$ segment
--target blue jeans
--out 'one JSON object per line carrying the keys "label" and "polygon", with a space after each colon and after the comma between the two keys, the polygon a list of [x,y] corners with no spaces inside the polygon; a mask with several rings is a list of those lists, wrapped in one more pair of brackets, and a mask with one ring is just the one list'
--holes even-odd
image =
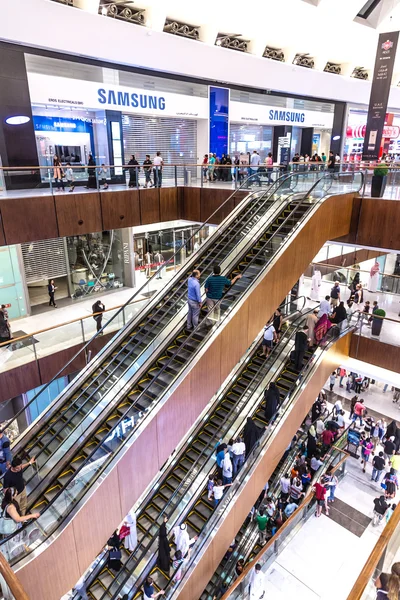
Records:
{"label": "blue jeans", "polygon": [[195,328],[197,327],[199,319],[200,309],[199,302],[188,299],[188,306],[187,327],[188,329]]}
{"label": "blue jeans", "polygon": [[258,182],[259,186],[261,186],[261,182],[259,176],[255,174],[257,174],[259,169],[258,170],[258,166],[257,168],[250,168],[250,175],[255,177],[252,178],[252,182]]}
{"label": "blue jeans", "polygon": [[223,476],[223,485],[229,484],[232,483],[232,477],[229,477]]}
{"label": "blue jeans", "polygon": [[383,470],[378,470],[374,467],[373,466],[371,480],[376,481],[374,482],[379,482],[380,479],[382,474]]}
{"label": "blue jeans", "polygon": [[161,187],[162,185],[162,170],[157,168],[154,168],[154,187]]}
{"label": "blue jeans", "polygon": [[233,455],[232,461],[233,463],[233,476],[235,477],[239,470],[240,470],[244,463],[244,455]]}
{"label": "blue jeans", "polygon": [[335,499],[335,495],[336,485],[332,486],[329,486],[330,493],[328,499],[328,500],[333,501]]}
{"label": "blue jeans", "polygon": [[360,426],[363,426],[362,416],[360,415],[356,415],[355,412],[352,416],[352,421],[355,422],[356,422],[357,418],[359,418],[360,422]]}

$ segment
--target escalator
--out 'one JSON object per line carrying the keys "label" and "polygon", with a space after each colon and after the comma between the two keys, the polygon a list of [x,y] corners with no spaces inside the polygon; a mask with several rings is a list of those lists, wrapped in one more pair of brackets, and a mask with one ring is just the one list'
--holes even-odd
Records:
{"label": "escalator", "polygon": [[[201,250],[152,302],[143,315],[124,328],[95,360],[89,370],[73,385],[69,387],[48,421],[39,420],[18,443],[18,450],[38,457],[38,473],[32,467],[26,475],[30,509],[44,511],[37,522],[27,526],[25,543],[17,548],[11,544],[10,561],[15,564],[49,537],[72,512],[87,491],[111,463],[118,453],[185,370],[200,348],[217,333],[225,318],[259,279],[282,246],[325,194],[327,180],[324,176],[306,192],[296,193],[297,188],[303,187],[304,179],[298,175],[275,184],[269,191],[252,194],[223,224],[216,234],[202,246]],[[186,278],[194,267],[199,267],[206,278],[215,262],[222,263],[224,273],[244,276],[224,296],[221,302],[221,322],[208,329],[202,328],[202,324],[190,335],[184,328],[186,308]],[[289,366],[282,375],[281,387],[290,386],[297,378]],[[95,411],[84,412],[90,401],[96,401]],[[69,424],[72,430],[64,436],[61,432],[67,430]],[[262,423],[262,414],[255,416]]]}
{"label": "escalator", "polygon": [[[222,595],[226,591],[236,578],[235,566],[239,558],[245,559],[245,565],[254,560],[263,547],[259,542],[258,527],[256,521],[251,519],[249,516],[244,523],[235,537],[236,544],[232,554],[225,555],[200,597],[199,600],[212,600],[215,598],[219,599]],[[304,428],[304,421],[297,434],[297,439],[294,447],[290,452],[288,456],[284,454],[275,468],[269,480],[269,486],[268,495],[273,498],[276,502],[280,495],[280,480],[285,473],[290,473],[292,468],[295,463],[299,453],[299,449],[306,445],[308,428]],[[343,447],[347,431],[341,434],[335,443],[335,447]],[[332,418],[333,412],[327,412],[322,418],[324,424]],[[331,456],[332,452],[328,454],[329,460],[325,460],[323,469],[325,470],[327,463],[331,464]],[[314,481],[319,477],[320,473],[314,476]]]}
{"label": "escalator", "polygon": [[[157,587],[163,590],[169,581],[165,574],[154,564],[158,541],[158,534],[164,515],[168,516],[170,527],[185,520],[191,538],[200,534],[214,511],[213,503],[208,498],[206,484],[210,473],[215,471],[215,449],[219,439],[227,440],[238,436],[248,415],[252,415],[254,422],[261,428],[265,428],[267,424],[264,416],[263,391],[272,375],[277,384],[282,402],[290,395],[296,385],[299,373],[287,359],[293,346],[296,331],[303,325],[305,312],[299,318],[295,314],[279,342],[268,359],[260,357],[260,339],[226,388],[201,422],[196,431],[190,434],[181,451],[144,501],[137,512],[138,547],[129,556],[124,552],[123,569],[116,575],[105,565],[88,588],[89,597],[101,600],[118,597],[129,592],[131,599],[141,592],[138,584],[150,573]],[[308,350],[304,359],[304,367],[313,354]]]}

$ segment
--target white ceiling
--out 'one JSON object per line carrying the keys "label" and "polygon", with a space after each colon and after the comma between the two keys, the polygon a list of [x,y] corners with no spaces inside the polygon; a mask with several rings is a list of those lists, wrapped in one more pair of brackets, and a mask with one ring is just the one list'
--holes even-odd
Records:
{"label": "white ceiling", "polygon": [[[146,25],[161,32],[167,18],[200,27],[200,37],[204,43],[214,44],[218,33],[239,34],[245,39],[250,41],[250,51],[260,57],[267,45],[285,50],[286,61],[291,63],[296,53],[308,53],[316,59],[315,69],[323,70],[327,61],[341,64],[344,75],[350,75],[355,66],[363,67],[369,70],[373,69],[379,32],[400,30],[400,0],[383,0],[367,20],[357,19],[357,14],[362,8],[367,0],[259,0],[219,2],[211,0],[134,0],[133,6],[146,9]],[[395,69],[396,86],[400,76],[400,53],[399,51]]]}

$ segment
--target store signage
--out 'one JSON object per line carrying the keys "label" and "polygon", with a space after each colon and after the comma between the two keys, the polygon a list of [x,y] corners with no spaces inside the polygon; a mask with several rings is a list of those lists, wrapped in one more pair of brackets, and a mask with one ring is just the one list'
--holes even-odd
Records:
{"label": "store signage", "polygon": [[[366,125],[360,125],[355,127],[348,126],[346,132],[347,137],[354,138],[358,138],[360,139],[365,137]],[[396,139],[399,137],[400,129],[398,126],[393,126],[385,125],[383,129],[382,137],[392,139]]]}
{"label": "store signage", "polygon": [[55,77],[29,72],[28,77],[31,104],[51,105],[81,109],[116,110],[127,113],[134,113],[155,116],[172,116],[184,118],[208,118],[208,98],[163,92],[141,90],[123,86],[107,85],[101,83],[60,77]]}
{"label": "store signage", "polygon": [[333,123],[333,112],[323,112],[317,111],[288,109],[268,106],[266,105],[253,104],[234,101],[230,103],[230,122],[254,123],[268,125],[290,125],[302,127],[317,127],[321,128],[332,129]]}
{"label": "store signage", "polygon": [[373,76],[371,92],[363,150],[363,160],[377,160],[379,156],[383,131],[385,122],[388,101],[397,47],[399,32],[382,33],[379,37]]}

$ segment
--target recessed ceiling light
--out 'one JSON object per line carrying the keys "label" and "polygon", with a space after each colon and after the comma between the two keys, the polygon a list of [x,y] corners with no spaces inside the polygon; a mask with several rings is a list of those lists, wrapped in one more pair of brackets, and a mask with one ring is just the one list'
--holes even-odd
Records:
{"label": "recessed ceiling light", "polygon": [[5,122],[10,125],[18,125],[27,123],[30,121],[30,117],[21,115],[19,116],[15,116],[9,117],[5,119]]}
{"label": "recessed ceiling light", "polygon": [[341,136],[337,135],[332,138],[333,140],[334,141],[339,140]]}

